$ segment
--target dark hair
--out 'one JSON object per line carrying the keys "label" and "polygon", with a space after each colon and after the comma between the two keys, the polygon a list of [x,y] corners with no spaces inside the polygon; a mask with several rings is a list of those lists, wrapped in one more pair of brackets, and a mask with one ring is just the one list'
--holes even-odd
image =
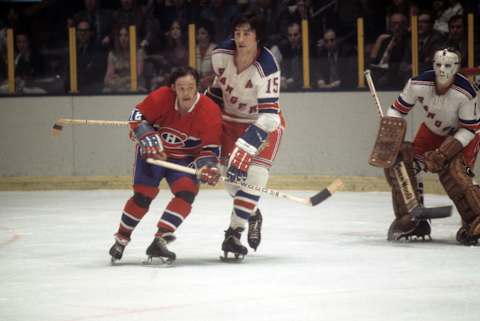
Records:
{"label": "dark hair", "polygon": [[213,24],[210,21],[203,19],[196,24],[196,29],[204,28],[207,32],[209,35],[211,42],[215,37],[215,32]]}
{"label": "dark hair", "polygon": [[189,75],[193,76],[198,88],[199,82],[199,76],[198,72],[194,69],[188,66],[180,66],[182,67],[175,68],[171,75],[170,75],[168,84],[169,86],[174,85],[177,79],[185,76]]}
{"label": "dark hair", "polygon": [[450,26],[454,21],[461,20],[463,26],[465,24],[465,20],[463,16],[459,14],[455,14],[457,15],[453,15],[448,21],[448,25],[450,28]]}
{"label": "dark hair", "polygon": [[235,29],[239,26],[245,24],[250,24],[251,29],[255,30],[257,42],[257,47],[262,47],[265,41],[265,22],[261,16],[252,11],[247,11],[237,17],[234,21],[232,25],[232,34],[234,34]]}

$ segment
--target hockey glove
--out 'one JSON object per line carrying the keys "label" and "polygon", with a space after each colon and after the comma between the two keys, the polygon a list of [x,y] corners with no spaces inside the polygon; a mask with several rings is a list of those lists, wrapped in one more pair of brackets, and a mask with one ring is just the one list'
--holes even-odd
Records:
{"label": "hockey glove", "polygon": [[197,174],[197,178],[203,183],[213,186],[217,184],[221,176],[219,168],[215,166],[210,165],[206,165],[198,170]]}
{"label": "hockey glove", "polygon": [[450,160],[462,150],[463,148],[462,144],[456,139],[451,136],[448,136],[439,148],[433,151],[429,151],[425,153],[425,170],[433,173],[437,173],[444,169],[448,162]]}
{"label": "hockey glove", "polygon": [[161,160],[166,160],[167,156],[164,151],[161,139],[156,130],[150,124],[146,122],[142,122],[134,129],[134,133],[137,141],[140,146],[140,152],[143,159],[151,158]]}
{"label": "hockey glove", "polygon": [[246,180],[248,169],[253,158],[253,156],[248,153],[244,150],[238,147],[236,147],[233,151],[229,159],[227,173],[227,178],[233,182]]}
{"label": "hockey glove", "polygon": [[268,132],[253,124],[248,127],[243,135],[235,143],[236,146],[229,159],[227,171],[227,176],[230,181],[242,181],[246,179],[249,166],[253,158],[258,152],[268,136]]}

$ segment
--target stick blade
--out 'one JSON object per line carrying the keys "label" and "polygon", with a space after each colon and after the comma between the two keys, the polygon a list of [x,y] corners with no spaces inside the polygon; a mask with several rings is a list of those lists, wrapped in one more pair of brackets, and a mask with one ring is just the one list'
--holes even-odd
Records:
{"label": "stick blade", "polygon": [[445,218],[451,216],[452,212],[452,206],[442,206],[440,207],[428,208],[420,207],[414,208],[412,211],[412,217],[417,220],[428,219],[432,219]]}
{"label": "stick blade", "polygon": [[63,129],[63,119],[58,119],[54,124],[52,127],[52,128],[51,132],[53,136],[59,136],[61,133]]}
{"label": "stick blade", "polygon": [[335,179],[334,181],[321,191],[313,196],[309,199],[310,201],[311,206],[315,206],[321,203],[330,197],[335,192],[343,187],[343,182],[339,179]]}

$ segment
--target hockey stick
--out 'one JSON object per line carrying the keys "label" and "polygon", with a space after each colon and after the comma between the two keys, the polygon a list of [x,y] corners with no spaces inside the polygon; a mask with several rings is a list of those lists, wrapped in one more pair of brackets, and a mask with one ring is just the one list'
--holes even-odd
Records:
{"label": "hockey stick", "polygon": [[[233,182],[223,176],[219,178],[223,182],[230,184],[247,188],[261,193],[270,195],[278,198],[282,198],[299,203],[309,206],[315,206],[321,203],[330,197],[335,192],[343,187],[343,183],[340,179],[336,179],[321,191],[309,198],[302,198],[295,196],[273,189],[258,186],[242,182]],[[198,171],[193,168],[188,167],[166,161],[152,159],[148,158],[146,161],[150,164],[176,170],[185,173],[197,176]]]}
{"label": "hockey stick", "polygon": [[122,121],[100,120],[95,120],[77,119],[63,118],[59,118],[54,124],[52,128],[52,135],[59,135],[63,129],[63,125],[84,125],[105,126],[124,126],[130,123],[127,121]]}
{"label": "hockey stick", "polygon": [[[452,206],[447,206],[428,208],[419,203],[416,197],[413,185],[405,165],[403,161],[397,162],[399,163],[394,164],[392,168],[408,212],[411,214],[414,219],[427,219],[450,217],[452,210]],[[370,70],[366,70],[365,75],[370,92],[375,101],[378,112],[383,119],[383,113],[379,98],[372,79]]]}

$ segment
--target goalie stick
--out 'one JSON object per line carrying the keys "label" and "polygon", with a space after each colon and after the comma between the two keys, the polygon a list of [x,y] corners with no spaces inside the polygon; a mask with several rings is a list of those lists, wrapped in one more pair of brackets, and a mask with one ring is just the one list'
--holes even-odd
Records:
{"label": "goalie stick", "polygon": [[[425,207],[421,204],[420,204],[415,196],[414,188],[403,161],[400,161],[392,166],[397,182],[400,188],[401,194],[407,208],[407,211],[411,214],[413,218],[418,220],[425,219],[445,218],[450,216],[452,212],[452,206],[445,206],[429,208]],[[377,110],[381,118],[384,116],[380,102],[372,79],[370,70],[366,70],[365,75],[370,92],[376,104]]]}
{"label": "goalie stick", "polygon": [[[242,182],[231,182],[228,178],[221,176],[220,180],[226,183],[244,187],[261,193],[270,195],[278,198],[282,198],[299,203],[309,206],[315,206],[321,203],[330,197],[335,192],[343,187],[343,183],[340,179],[336,179],[326,187],[316,194],[308,198],[303,198],[295,196],[273,189],[258,186]],[[165,161],[148,158],[147,163],[175,170],[197,176],[198,172],[196,169]]]}

